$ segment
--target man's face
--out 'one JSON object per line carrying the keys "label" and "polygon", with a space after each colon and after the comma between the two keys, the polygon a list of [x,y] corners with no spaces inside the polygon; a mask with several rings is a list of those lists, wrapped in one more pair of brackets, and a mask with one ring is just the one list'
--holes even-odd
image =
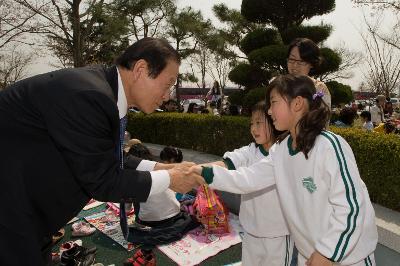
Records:
{"label": "man's face", "polygon": [[131,102],[143,112],[146,113],[151,113],[161,105],[165,101],[169,99],[170,92],[170,88],[175,84],[177,77],[179,69],[179,64],[175,61],[169,60],[166,66],[162,72],[155,78],[153,78],[148,75],[149,71],[147,65],[147,63],[136,82],[131,89],[131,99],[127,102]]}

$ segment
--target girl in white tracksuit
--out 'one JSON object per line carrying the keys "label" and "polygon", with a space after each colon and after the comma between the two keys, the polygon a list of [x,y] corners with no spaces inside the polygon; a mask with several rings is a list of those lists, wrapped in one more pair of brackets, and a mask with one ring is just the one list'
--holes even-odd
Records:
{"label": "girl in white tracksuit", "polygon": [[[293,247],[293,242],[290,238],[286,222],[283,216],[275,186],[274,186],[250,193],[242,194],[239,217],[241,223],[245,231],[242,244],[242,265],[247,266],[267,265],[272,266],[281,266],[290,265]],[[268,150],[272,145],[278,133],[273,127],[271,117],[266,116],[266,106],[264,101],[255,105],[252,110],[250,129],[254,142],[249,145],[224,154],[223,161],[211,163],[222,166],[231,170],[249,166],[268,156]]]}
{"label": "girl in white tracksuit", "polygon": [[287,134],[281,136],[276,144],[271,147],[269,156],[249,167],[242,167],[232,171],[215,165],[211,168],[196,166],[193,171],[201,172],[211,187],[236,193],[248,193],[275,185],[284,215],[288,224],[290,234],[299,252],[298,265],[317,266],[334,265],[375,266],[374,253],[378,239],[374,212],[365,184],[360,178],[354,155],[348,143],[341,137],[324,129],[329,117],[329,109],[322,99],[323,94],[316,91],[313,81],[305,76],[284,75],[276,78],[268,87],[266,98],[270,106],[268,111],[277,130],[287,130]]}

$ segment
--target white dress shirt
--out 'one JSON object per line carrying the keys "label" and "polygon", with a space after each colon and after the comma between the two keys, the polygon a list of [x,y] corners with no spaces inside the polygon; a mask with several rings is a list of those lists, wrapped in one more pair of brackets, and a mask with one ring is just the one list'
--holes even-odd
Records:
{"label": "white dress shirt", "polygon": [[[160,193],[165,191],[169,188],[170,182],[170,178],[169,174],[167,170],[161,170],[153,171],[156,164],[156,162],[147,160],[142,160],[139,164],[136,170],[141,171],[150,171],[151,176],[152,180],[152,184],[149,196]],[[118,77],[118,96],[117,105],[119,112],[119,119],[123,118],[127,114],[128,106],[124,88],[122,82],[120,74],[117,67]]]}

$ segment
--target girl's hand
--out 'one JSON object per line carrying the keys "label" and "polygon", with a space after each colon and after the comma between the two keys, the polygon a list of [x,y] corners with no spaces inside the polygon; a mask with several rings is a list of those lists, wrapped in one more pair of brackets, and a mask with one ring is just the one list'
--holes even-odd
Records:
{"label": "girl's hand", "polygon": [[322,255],[317,251],[314,251],[310,257],[306,262],[306,266],[333,266],[333,262],[332,262]]}

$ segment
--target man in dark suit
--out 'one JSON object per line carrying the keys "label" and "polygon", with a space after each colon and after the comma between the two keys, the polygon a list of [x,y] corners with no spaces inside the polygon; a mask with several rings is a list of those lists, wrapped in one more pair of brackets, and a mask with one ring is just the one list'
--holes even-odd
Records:
{"label": "man in dark suit", "polygon": [[183,169],[148,161],[131,158],[124,162],[125,169],[121,171],[119,158],[120,140],[120,119],[125,117],[128,107],[137,107],[145,113],[150,113],[169,98],[169,90],[176,81],[180,60],[176,51],[164,40],[152,38],[144,38],[131,46],[117,59],[116,66],[108,68],[97,66],[60,70],[32,77],[16,83],[0,93],[0,185],[1,189],[0,198],[2,205],[0,219],[0,265],[43,265],[48,258],[43,258],[49,237],[76,215],[92,197],[98,200],[116,202],[130,200],[145,201],[149,195],[159,193],[169,188],[178,192],[185,192],[204,182],[199,175],[190,175]]}

